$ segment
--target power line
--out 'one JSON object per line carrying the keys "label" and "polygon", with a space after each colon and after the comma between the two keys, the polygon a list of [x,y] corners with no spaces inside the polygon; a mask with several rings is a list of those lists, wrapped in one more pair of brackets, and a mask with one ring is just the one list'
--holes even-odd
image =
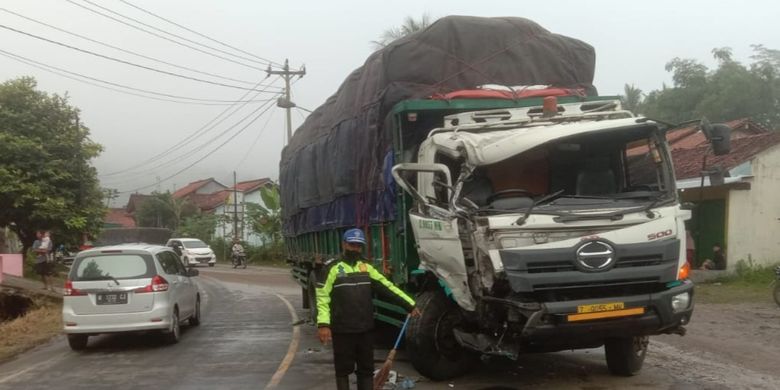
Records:
{"label": "power line", "polygon": [[119,0],[125,4],[141,11],[145,13],[169,23],[173,25],[214,42],[242,53],[246,54],[275,65],[281,66],[282,64],[256,55],[225,43],[189,28],[145,9],[141,7],[124,0]]}
{"label": "power line", "polygon": [[143,32],[178,45],[183,46],[210,56],[250,68],[257,70],[264,70],[264,69],[228,58],[186,44],[169,38],[118,19],[106,14],[77,3],[72,0],[65,0],[74,5],[96,14]]}
{"label": "power line", "polygon": [[[270,99],[235,101],[202,99],[168,94],[132,87],[95,78],[49,65],[21,56],[2,50],[0,50],[0,55],[19,62],[69,79],[116,92],[155,100],[179,103],[184,104],[207,105],[232,105],[243,102],[263,102]],[[77,78],[78,77],[140,92],[159,96],[172,97],[173,99],[149,96],[122,90],[95,83]],[[186,99],[191,101],[173,100],[175,99]]]}
{"label": "power line", "polygon": [[[196,45],[227,55],[257,64],[266,65],[271,65],[271,62],[266,60],[262,61],[255,60],[255,59],[242,56],[211,46],[181,36],[156,27],[136,19],[122,14],[104,6],[95,3],[95,2],[88,0],[81,0],[84,2],[115,15],[127,20],[132,21],[140,25],[147,27],[165,34]],[[72,0],[67,1],[72,2]]]}
{"label": "power line", "polygon": [[[266,108],[232,136],[224,142],[191,164],[185,167],[173,174],[159,181],[165,181],[175,177],[196,165],[198,163],[204,160],[223,147],[232,140],[234,139],[260,118],[266,112],[274,106],[269,104],[268,104]],[[137,192],[137,191],[155,186],[157,182],[153,183],[153,184],[140,187],[131,190],[119,192],[120,194]]]}
{"label": "power line", "polygon": [[31,37],[74,50],[95,56],[109,60],[124,64],[159,73],[181,78],[214,85],[243,90],[252,90],[252,89],[244,87],[206,80],[194,77],[188,76],[166,71],[143,65],[101,54],[56,41],[33,34],[0,24],[0,28],[1,28]]}
{"label": "power line", "polygon": [[273,117],[275,111],[271,111],[271,113],[266,121],[256,136],[253,142],[245,154],[236,166],[234,170],[237,170],[245,161],[251,153],[261,136],[264,131]]}
{"label": "power line", "polygon": [[[202,136],[223,122],[243,108],[246,103],[239,106],[232,112],[226,115],[236,105],[226,108],[215,117],[188,136],[185,136],[186,140],[181,143],[176,143],[170,147],[154,156],[138,164],[118,171],[108,173],[100,176],[105,177],[112,176],[125,173],[160,160],[176,149],[184,147]],[[252,113],[248,115],[222,133],[217,138],[218,138],[250,116]],[[189,154],[201,149],[206,146],[202,146],[194,150],[184,153]],[[170,165],[170,160],[155,168],[160,168],[161,166]],[[245,99],[250,92],[246,92],[240,99]],[[147,173],[145,172],[128,173],[132,174]],[[271,81],[273,84],[277,78]],[[206,145],[213,141],[207,141]],[[255,96],[260,95],[258,92]],[[172,160],[179,159],[177,157]]]}
{"label": "power line", "polygon": [[113,49],[142,58],[185,70],[222,79],[247,84],[254,84],[254,82],[237,79],[199,70],[189,67],[172,63],[132,51],[90,38],[55,26],[23,15],[13,11],[4,8],[0,8],[1,11],[11,14],[24,19],[76,37]]}

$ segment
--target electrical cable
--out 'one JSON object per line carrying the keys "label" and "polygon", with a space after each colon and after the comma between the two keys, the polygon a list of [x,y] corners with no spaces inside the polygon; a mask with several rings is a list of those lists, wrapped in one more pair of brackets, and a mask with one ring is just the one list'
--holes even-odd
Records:
{"label": "electrical cable", "polygon": [[[240,103],[255,103],[262,102],[273,99],[248,100],[239,101],[229,100],[219,100],[203,99],[174,95],[137,88],[115,83],[84,75],[46,64],[2,50],[0,50],[0,55],[7,58],[62,77],[107,90],[125,94],[159,101],[186,104],[192,104],[206,106],[231,106]],[[144,95],[102,85],[85,80],[79,79],[79,77],[144,93],[161,96],[175,97],[172,99]],[[193,101],[180,100],[174,99],[186,99]],[[75,75],[70,77],[68,74]]]}
{"label": "electrical cable", "polygon": [[81,52],[109,60],[144,69],[155,72],[172,76],[209,84],[231,88],[245,90],[252,90],[252,89],[244,87],[217,82],[207,80],[166,71],[143,65],[101,54],[56,41],[33,34],[0,24],[0,28],[18,33],[41,40],[57,45]]}
{"label": "electrical cable", "polygon": [[116,50],[142,58],[181,69],[213,77],[246,84],[254,84],[254,82],[237,79],[199,70],[189,67],[172,63],[142,54],[93,39],[41,21],[31,18],[10,10],[0,7],[0,11],[8,13],[24,19],[73,36]]}
{"label": "electrical cable", "polygon": [[275,111],[271,111],[271,113],[261,129],[260,130],[249,148],[237,165],[235,166],[234,171],[237,171],[240,166],[244,163],[259,140],[262,134],[266,128],[273,117]]}
{"label": "electrical cable", "polygon": [[184,172],[210,156],[223,147],[232,140],[239,135],[255,122],[274,105],[268,105],[266,108],[245,125],[231,137],[194,162],[173,174],[166,177],[152,184],[125,191],[120,191],[119,194],[132,193],[155,186],[159,183],[173,178]]}
{"label": "electrical cable", "polygon": [[159,38],[173,43],[202,53],[217,58],[240,65],[257,70],[264,71],[267,69],[261,68],[218,55],[186,44],[169,38],[118,19],[111,16],[77,3],[72,0],[66,0],[67,2],[91,12],[138,30]]}
{"label": "electrical cable", "polygon": [[[224,100],[193,98],[184,96],[170,94],[137,88],[96,78],[50,65],[0,49],[0,55],[51,73],[77,81],[83,82],[87,84],[107,89],[117,92],[158,100],[189,104],[216,105],[233,105],[239,103],[264,102],[273,99],[249,100]],[[171,99],[161,99],[120,90],[85,81],[74,77],[67,76],[66,74],[114,86],[148,94],[166,97]],[[174,99],[192,100],[192,102],[175,100]]]}
{"label": "electrical cable", "polygon": [[[241,110],[247,104],[245,103],[237,107],[235,105],[226,108],[221,112],[194,132],[186,136],[184,142],[176,143],[165,150],[155,155],[150,158],[130,167],[98,176],[102,177],[107,177],[125,173],[131,174],[139,174],[139,172],[132,173],[130,171],[155,162],[166,156],[170,153],[179,148],[183,148],[207,133]],[[252,92],[247,92],[238,99],[244,99]],[[186,153],[189,154],[201,149],[201,147]],[[270,82],[275,83],[280,77],[278,76]],[[233,112],[227,113],[234,108]],[[239,122],[240,124],[246,117]],[[272,97],[269,101],[275,99]],[[146,173],[146,171],[140,173]]]}
{"label": "electrical cable", "polygon": [[261,65],[272,65],[268,60],[260,61],[250,58],[242,56],[207,45],[167,31],[156,27],[136,19],[122,14],[104,6],[95,3],[95,2],[88,0],[80,0],[86,3],[120,17],[124,19],[129,20],[141,25],[190,43],[227,55]]}
{"label": "electrical cable", "polygon": [[141,7],[124,0],[119,0],[129,6],[139,10],[147,14],[162,20],[180,28],[219,44],[237,51],[241,53],[249,55],[262,60],[266,61],[273,65],[282,66],[282,64],[256,55],[250,52],[245,51],[213,38],[168,19],[152,12]]}

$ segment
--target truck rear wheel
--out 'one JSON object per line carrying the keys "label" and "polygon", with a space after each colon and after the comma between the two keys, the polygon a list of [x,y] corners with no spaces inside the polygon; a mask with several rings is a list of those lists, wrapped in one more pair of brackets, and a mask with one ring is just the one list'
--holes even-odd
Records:
{"label": "truck rear wheel", "polygon": [[420,316],[411,318],[408,326],[406,338],[408,351],[413,366],[421,374],[433,380],[446,380],[463,374],[474,360],[475,355],[461,346],[455,338],[453,330],[462,320],[460,311],[456,304],[440,290],[423,292],[417,299],[417,307],[421,312]]}
{"label": "truck rear wheel", "polygon": [[636,336],[634,337],[606,339],[605,344],[605,352],[608,368],[613,375],[622,376],[633,376],[641,370],[647,352],[649,336]]}
{"label": "truck rear wheel", "polygon": [[317,323],[317,311],[316,288],[316,273],[313,271],[309,273],[308,282],[308,288],[306,289],[307,299],[309,304],[308,306],[310,318],[312,323],[316,325]]}

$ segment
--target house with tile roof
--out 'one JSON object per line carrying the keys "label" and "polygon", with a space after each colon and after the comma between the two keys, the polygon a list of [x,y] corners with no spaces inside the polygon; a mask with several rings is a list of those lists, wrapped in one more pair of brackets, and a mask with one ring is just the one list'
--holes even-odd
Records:
{"label": "house with tile roof", "polygon": [[104,217],[103,222],[103,228],[136,228],[136,222],[133,214],[129,213],[126,208],[108,208]]}
{"label": "house with tile roof", "polygon": [[682,201],[693,203],[693,218],[686,224],[695,241],[697,264],[713,256],[712,246],[719,243],[725,250],[728,267],[733,268],[739,260],[751,259],[756,263],[770,264],[780,260],[780,187],[780,132],[771,131],[746,118],[726,123],[733,128],[731,140],[731,153],[719,157],[713,154],[705,137],[696,126],[674,130],[667,133],[675,169],[677,185]]}
{"label": "house with tile roof", "polygon": [[261,178],[247,181],[238,182],[234,188],[232,187],[224,191],[226,195],[221,203],[216,206],[213,211],[217,215],[222,215],[221,222],[217,227],[215,233],[215,237],[221,237],[227,240],[231,240],[234,235],[234,228],[233,215],[238,215],[238,235],[242,240],[247,242],[252,245],[262,245],[264,242],[263,238],[252,231],[245,217],[247,203],[253,203],[265,206],[261,196],[261,189],[275,184],[269,178]]}
{"label": "house with tile roof", "polygon": [[175,191],[172,196],[176,199],[188,198],[194,195],[207,195],[228,189],[226,185],[222,184],[212,177],[213,178],[204,179],[189,183],[189,184]]}

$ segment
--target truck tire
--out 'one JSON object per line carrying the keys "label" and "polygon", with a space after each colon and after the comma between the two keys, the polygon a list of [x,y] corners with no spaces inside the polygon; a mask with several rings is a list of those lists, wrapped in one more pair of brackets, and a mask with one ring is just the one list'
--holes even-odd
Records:
{"label": "truck tire", "polygon": [[417,299],[417,307],[421,312],[420,316],[411,318],[407,330],[406,338],[407,346],[413,367],[421,374],[433,380],[445,380],[464,374],[474,361],[475,355],[458,344],[452,330],[462,321],[459,307],[440,290],[422,292]]}
{"label": "truck tire", "polygon": [[641,369],[647,352],[649,336],[634,336],[636,337],[617,338],[607,339],[604,346],[608,369],[613,375],[620,376],[632,376],[638,373]]}
{"label": "truck tire", "polygon": [[308,279],[308,287],[306,290],[307,297],[309,304],[309,314],[311,322],[315,325],[317,324],[317,316],[316,283],[316,275],[315,271],[310,271]]}
{"label": "truck tire", "polygon": [[775,301],[778,306],[780,306],[780,281],[776,281],[775,284],[773,295]]}

